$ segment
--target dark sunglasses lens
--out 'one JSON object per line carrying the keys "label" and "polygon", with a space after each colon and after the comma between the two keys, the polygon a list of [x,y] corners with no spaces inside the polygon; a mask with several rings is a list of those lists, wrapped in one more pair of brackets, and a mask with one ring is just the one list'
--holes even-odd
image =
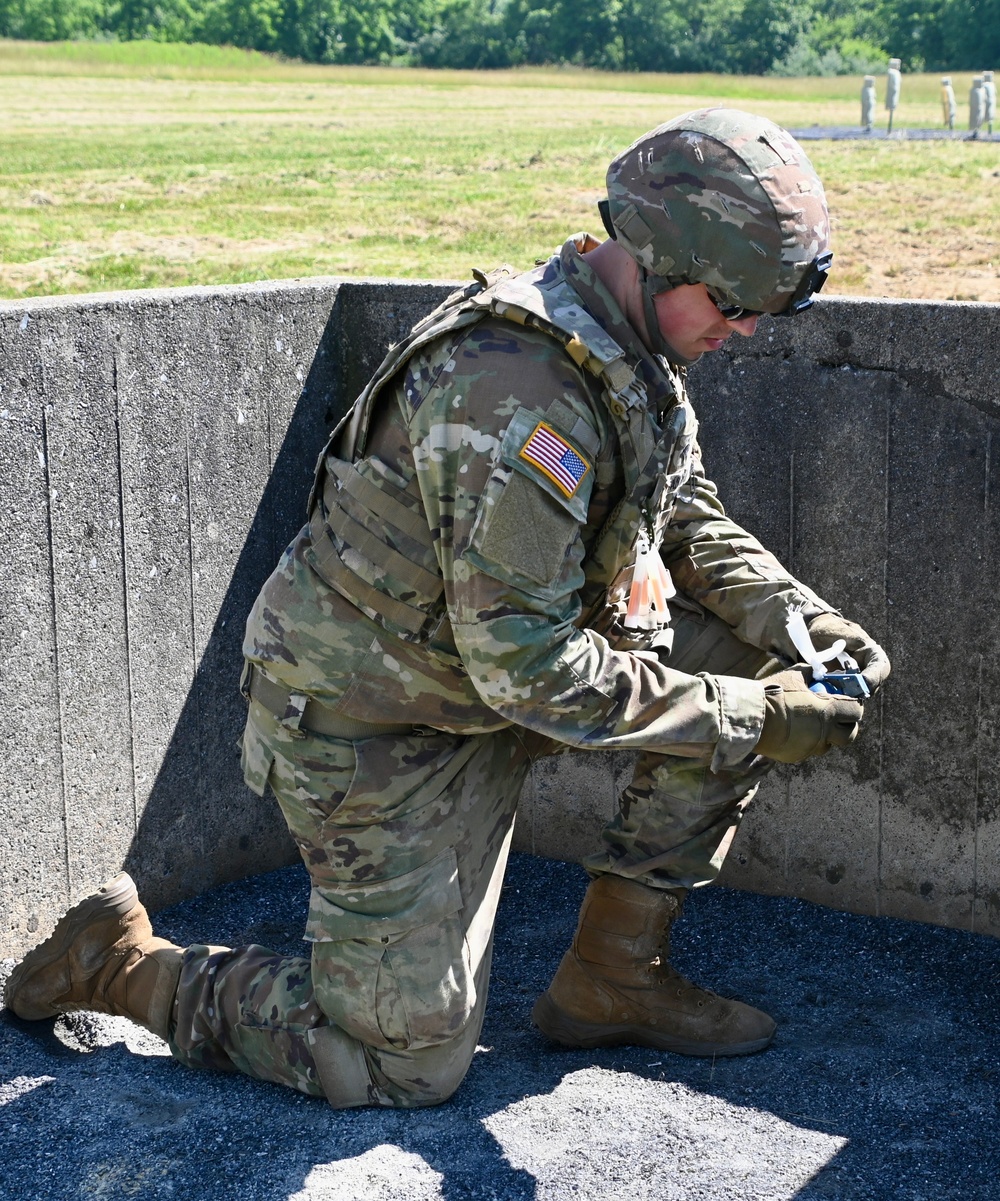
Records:
{"label": "dark sunglasses lens", "polygon": [[712,290],[708,289],[708,295],[719,312],[726,320],[735,320],[740,318],[745,312],[743,306],[723,301],[715,294]]}
{"label": "dark sunglasses lens", "polygon": [[723,301],[709,289],[709,297],[724,319],[734,321],[746,318],[757,317],[763,315],[761,312],[748,309],[740,305]]}

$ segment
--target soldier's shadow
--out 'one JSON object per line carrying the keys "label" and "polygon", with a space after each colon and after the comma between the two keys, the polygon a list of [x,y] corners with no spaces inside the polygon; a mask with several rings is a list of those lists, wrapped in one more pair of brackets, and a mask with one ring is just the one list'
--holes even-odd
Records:
{"label": "soldier's shadow", "polygon": [[[190,590],[207,625],[191,648],[196,667],[163,753],[154,759],[155,777],[145,798],[140,787],[138,823],[121,865],[133,876],[150,906],[161,907],[221,883],[295,861],[297,854],[272,797],[259,798],[244,785],[235,744],[243,730],[247,709],[239,691],[244,628],[255,599],[286,546],[303,524],[316,459],[330,431],[363,388],[391,343],[396,342],[450,291],[449,285],[415,284],[398,290],[361,282],[337,291],[297,397],[288,394],[288,386],[262,375],[259,385],[246,383],[238,350],[247,333],[238,314],[204,346],[219,406],[245,406],[248,398],[259,414],[255,435],[241,453],[258,457],[245,465],[224,439],[217,445],[205,433],[197,446],[203,472],[196,483],[188,482],[196,507],[217,513],[217,522],[227,530],[240,528],[240,496],[259,487],[261,493],[237,554],[237,537],[203,547],[194,531],[179,536],[174,551],[184,559],[205,555],[206,580],[193,576]],[[130,702],[137,731],[160,710],[159,679],[137,681],[142,703]],[[183,485],[171,477],[160,483],[168,494]],[[180,646],[185,638],[182,614],[173,633]],[[269,470],[261,477],[265,456],[274,455]],[[215,577],[218,593],[207,583],[207,576]],[[315,335],[302,332],[303,346]],[[163,691],[171,693],[180,675]]]}

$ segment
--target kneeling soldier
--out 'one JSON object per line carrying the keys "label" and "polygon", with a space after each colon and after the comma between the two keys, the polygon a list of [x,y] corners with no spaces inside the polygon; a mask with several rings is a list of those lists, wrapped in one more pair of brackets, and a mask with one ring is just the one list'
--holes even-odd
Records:
{"label": "kneeling soldier", "polygon": [[252,789],[274,791],[312,879],[307,958],[280,956],[258,946],[176,948],[155,938],[129,877],[121,876],[73,909],[13,973],[7,1003],[25,1019],[85,1008],[128,1015],[162,1035],[181,1062],[241,1071],[327,1097],[334,1106],[423,1106],[444,1101],[461,1082],[475,1049],[486,1000],[494,920],[520,787],[533,756],[569,750],[637,750],[635,775],[586,867],[592,877],[573,942],[532,1017],[550,1039],[571,1047],[637,1043],[687,1055],[741,1055],[764,1049],[776,1028],[766,1013],[699,988],[671,968],[668,945],[687,891],[717,877],[744,810],[773,761],[795,763],[852,741],[863,713],[859,700],[812,692],[785,623],[798,609],[820,648],[843,637],[873,692],[889,673],[886,655],[727,516],[703,470],[684,369],[734,335],[751,336],[761,315],[794,315],[808,306],[829,270],[829,223],[823,189],[797,142],[767,120],[720,108],[690,114],[648,133],[611,163],[602,214],[609,240],[575,235],[546,263],[522,275],[502,268],[455,293],[392,350],[322,453],[305,524],[261,592],[246,627],[244,773]]}

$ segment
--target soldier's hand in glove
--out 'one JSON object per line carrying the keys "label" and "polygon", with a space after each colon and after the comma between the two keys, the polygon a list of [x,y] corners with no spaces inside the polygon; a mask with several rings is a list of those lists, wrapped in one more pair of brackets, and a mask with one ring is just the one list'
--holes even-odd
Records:
{"label": "soldier's hand in glove", "polygon": [[779,673],[767,676],[761,681],[770,689],[774,686],[778,686],[783,691],[808,691],[813,682],[812,669],[807,665],[799,665],[787,669]]}
{"label": "soldier's hand in glove", "polygon": [[891,668],[890,662],[884,649],[870,637],[862,627],[836,614],[824,613],[812,619],[807,626],[811,638],[817,650],[828,649],[838,638],[846,642],[846,652],[856,660],[872,696],[889,676]]}
{"label": "soldier's hand in glove", "polygon": [[782,687],[782,676],[799,674],[790,672],[770,677],[765,682],[765,712],[763,728],[755,750],[757,754],[785,763],[799,763],[811,757],[825,754],[830,748],[848,746],[857,735],[863,709],[859,701],[835,694],[815,693],[794,686],[788,689]]}

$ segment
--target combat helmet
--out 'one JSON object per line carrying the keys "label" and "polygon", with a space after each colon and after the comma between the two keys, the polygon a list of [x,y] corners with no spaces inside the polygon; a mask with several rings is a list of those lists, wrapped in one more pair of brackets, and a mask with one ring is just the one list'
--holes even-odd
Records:
{"label": "combat helmet", "polygon": [[829,218],[823,187],[798,142],[771,121],[738,110],[717,108],[692,112],[651,130],[613,160],[607,173],[607,198],[599,204],[605,228],[641,268],[647,324],[655,341],[660,334],[653,310],[653,296],[682,284],[704,283],[723,314],[732,318],[752,314],[791,315],[805,310],[824,283],[831,263]]}

